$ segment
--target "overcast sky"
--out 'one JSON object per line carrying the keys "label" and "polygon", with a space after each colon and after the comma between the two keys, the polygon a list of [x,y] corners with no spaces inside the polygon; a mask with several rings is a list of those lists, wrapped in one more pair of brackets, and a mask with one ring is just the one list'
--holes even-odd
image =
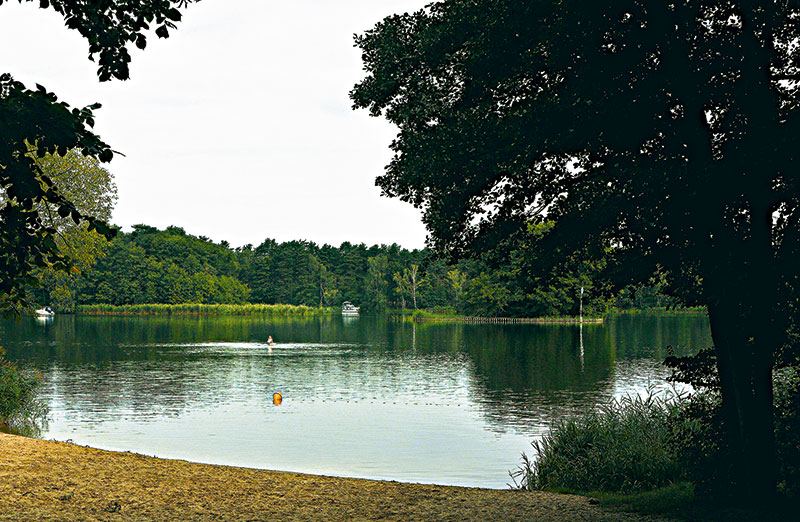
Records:
{"label": "overcast sky", "polygon": [[350,109],[349,90],[363,77],[359,50],[353,47],[353,34],[363,32],[387,15],[419,9],[430,0],[204,0],[185,9],[183,20],[167,41],[150,36],[146,51],[132,50],[131,81],[98,83],[94,64],[87,59],[88,46],[76,31],[68,30],[56,12],[36,8],[38,3],[7,3],[0,7],[0,72],[8,72],[31,88],[38,82],[74,107],[101,102],[95,129],[112,148],[125,154],[108,165],[118,184],[119,200],[112,220],[126,230],[133,224],[143,223],[161,228],[170,225],[182,226],[190,233],[228,241],[234,246],[259,243],[268,237],[280,240],[305,239],[339,246],[340,242],[397,243],[410,249],[424,246],[425,232],[418,211],[406,203],[380,196],[374,181],[392,156],[388,147],[397,130],[384,121]]}

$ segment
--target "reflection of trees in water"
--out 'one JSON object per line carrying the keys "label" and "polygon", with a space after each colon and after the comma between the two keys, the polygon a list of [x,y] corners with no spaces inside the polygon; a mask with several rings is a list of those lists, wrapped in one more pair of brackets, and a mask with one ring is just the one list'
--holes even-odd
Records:
{"label": "reflection of trees in water", "polygon": [[583,352],[581,352],[581,329],[576,325],[448,325],[461,332],[459,337],[464,339],[463,348],[475,363],[475,385],[472,389],[472,399],[482,407],[483,415],[501,431],[506,426],[522,427],[536,434],[558,418],[579,413],[587,408],[610,400],[621,392],[658,384],[666,373],[659,364],[667,355],[666,346],[672,345],[676,354],[685,355],[710,345],[710,335],[706,318],[694,316],[625,316],[613,318],[602,325],[583,325]]}
{"label": "reflection of trees in water", "polygon": [[[577,410],[598,395],[598,387],[607,388],[613,371],[613,359],[602,342],[592,342],[598,331],[589,327],[588,342],[597,349],[585,350],[583,367],[581,363],[579,329],[572,326],[510,325],[483,325],[440,323],[395,323],[387,326],[388,345],[404,349],[416,341],[415,358],[426,365],[440,364],[444,361],[460,360],[460,389],[469,403],[477,406],[492,428],[502,431],[511,426],[532,433],[545,429],[554,415],[562,414],[565,409]],[[447,373],[443,369],[435,373],[440,380]],[[613,392],[608,389],[604,392],[609,395]]]}
{"label": "reflection of trees in water", "polygon": [[[284,320],[268,318],[104,317],[60,317],[45,329],[27,320],[9,329],[10,356],[34,364],[48,375],[51,395],[57,394],[68,410],[122,415],[126,412],[146,416],[177,415],[185,409],[208,407],[262,394],[271,394],[277,388],[290,389],[289,400],[323,397],[333,400],[363,400],[378,399],[412,402],[422,396],[447,396],[442,390],[458,389],[464,379],[465,357],[442,357],[434,351],[417,356],[407,346],[406,334],[414,329],[395,328],[393,323],[363,317],[354,330],[338,317]],[[264,347],[247,343],[264,340],[270,333],[279,341],[271,356]],[[346,345],[335,349],[319,348],[319,343],[335,342]],[[218,343],[244,342],[233,346]]]}
{"label": "reflection of trees in water", "polygon": [[[696,317],[617,317],[602,325],[584,325],[582,359],[580,347],[580,331],[576,325],[475,325],[397,322],[363,316],[348,324],[341,317],[285,318],[259,317],[81,317],[61,316],[43,325],[27,318],[18,324],[3,323],[3,342],[10,358],[33,364],[51,377],[51,392],[63,397],[68,409],[150,416],[176,416],[184,410],[243,401],[281,389],[289,400],[335,400],[407,402],[422,401],[445,405],[458,402],[475,404],[491,426],[501,431],[510,426],[533,434],[544,429],[553,420],[612,397],[620,384],[644,371],[636,359],[663,359],[668,343],[679,353],[694,351],[711,343],[705,319]],[[218,343],[261,343],[271,334],[278,343],[272,355],[252,344],[222,345]]]}
{"label": "reflection of trees in water", "polygon": [[616,342],[616,349],[620,358],[653,357],[663,360],[667,355],[667,346],[672,346],[676,355],[689,355],[712,345],[707,316],[687,315],[653,316],[641,315],[637,316],[629,315],[616,316],[609,319],[604,326],[605,331],[612,332]]}
{"label": "reflection of trees in water", "polygon": [[[482,327],[478,325],[465,325],[464,349],[472,356],[480,376],[488,390],[507,390],[513,392],[528,390],[543,392],[566,390],[582,391],[592,389],[597,381],[607,377],[611,365],[605,349],[591,350],[585,353],[585,365],[581,367],[578,327],[568,326],[511,325]],[[591,332],[584,332],[589,339]]]}
{"label": "reflection of trees in water", "polygon": [[583,329],[584,353],[581,359],[580,328],[572,325],[510,325],[472,329],[466,336],[465,348],[476,362],[477,379],[473,399],[482,409],[482,413],[492,427],[500,431],[513,427],[533,435],[541,434],[555,419],[582,409],[595,402],[612,374],[613,362],[608,345],[596,339],[603,334],[594,324]]}

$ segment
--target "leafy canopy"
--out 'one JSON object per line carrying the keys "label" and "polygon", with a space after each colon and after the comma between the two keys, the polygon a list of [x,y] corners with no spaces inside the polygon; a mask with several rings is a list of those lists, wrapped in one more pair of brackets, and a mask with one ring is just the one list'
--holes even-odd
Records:
{"label": "leafy canopy", "polygon": [[672,3],[487,0],[449,0],[411,14],[390,16],[356,39],[368,75],[350,93],[355,106],[385,117],[399,128],[392,161],[377,182],[386,195],[403,199],[422,209],[432,244],[442,250],[459,253],[467,246],[480,249],[520,229],[528,220],[555,220],[559,239],[549,246],[563,249],[585,242],[615,246],[616,266],[626,259],[626,277],[644,279],[659,265],[693,277],[704,262],[708,271],[731,261],[744,262],[728,244],[768,250],[780,275],[789,279],[795,274],[800,208],[797,173],[797,49],[793,42],[800,34],[795,2],[737,2],[685,1]]}
{"label": "leafy canopy", "polygon": [[[3,72],[0,76],[0,205],[0,306],[5,312],[19,313],[29,300],[28,288],[37,282],[31,272],[37,267],[68,270],[71,265],[71,257],[60,250],[55,239],[57,229],[43,221],[39,208],[52,206],[62,218],[68,217],[77,224],[86,223],[89,230],[110,238],[115,234],[105,221],[80,210],[41,169],[35,160],[48,154],[62,156],[73,149],[104,162],[111,161],[115,152],[93,132],[95,104],[82,109],[72,108],[39,84],[32,90]],[[157,36],[166,38],[182,16],[176,7],[184,7],[192,0],[153,0],[145,2],[109,0],[39,0],[39,7],[52,9],[64,16],[65,26],[78,31],[89,43],[89,58],[97,61],[99,80],[128,79],[130,57],[128,46],[133,44],[142,49],[146,46],[147,31],[153,27]],[[27,153],[30,144],[34,145],[33,155]]]}

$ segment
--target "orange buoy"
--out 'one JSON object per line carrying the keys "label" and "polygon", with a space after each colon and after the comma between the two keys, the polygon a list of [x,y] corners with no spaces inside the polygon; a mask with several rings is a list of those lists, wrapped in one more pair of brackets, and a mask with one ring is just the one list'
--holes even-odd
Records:
{"label": "orange buoy", "polygon": [[281,392],[277,392],[273,394],[273,404],[276,405],[280,405],[282,402],[282,396]]}

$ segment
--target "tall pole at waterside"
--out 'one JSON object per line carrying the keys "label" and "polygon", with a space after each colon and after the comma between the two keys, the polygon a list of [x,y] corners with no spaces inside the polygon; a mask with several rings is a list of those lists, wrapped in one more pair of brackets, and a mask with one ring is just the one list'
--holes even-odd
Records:
{"label": "tall pole at waterside", "polygon": [[579,322],[581,323],[583,322],[582,313],[582,301],[584,292],[584,288],[583,285],[580,289],[580,293],[579,318]]}

